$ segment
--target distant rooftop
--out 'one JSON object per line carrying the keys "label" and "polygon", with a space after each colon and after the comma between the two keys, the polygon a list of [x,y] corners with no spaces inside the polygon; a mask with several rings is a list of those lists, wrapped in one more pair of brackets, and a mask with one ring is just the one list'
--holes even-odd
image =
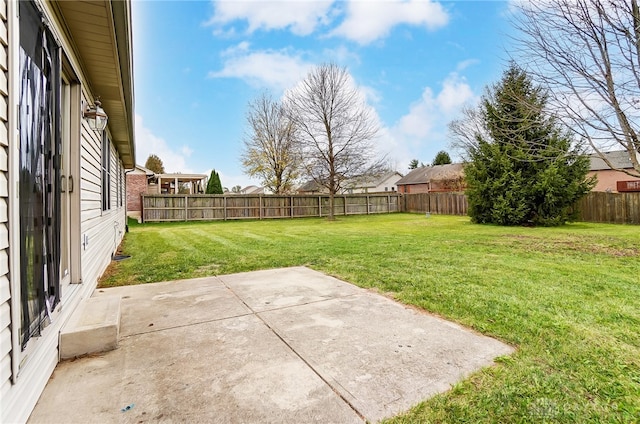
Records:
{"label": "distant rooftop", "polygon": [[463,164],[459,163],[454,164],[429,166],[425,166],[414,169],[396,183],[398,185],[424,184],[433,181],[438,181],[459,178],[463,173]]}
{"label": "distant rooftop", "polygon": [[[628,169],[633,168],[630,157],[628,152],[624,150],[619,151],[607,152],[602,154],[610,161],[614,168],[619,169]],[[591,154],[590,157],[590,171],[607,170],[612,169],[605,162],[598,154]]]}

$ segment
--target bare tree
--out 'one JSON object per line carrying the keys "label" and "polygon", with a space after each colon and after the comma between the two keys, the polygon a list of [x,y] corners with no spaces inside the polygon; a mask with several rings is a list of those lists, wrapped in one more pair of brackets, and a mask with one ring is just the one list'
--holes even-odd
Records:
{"label": "bare tree", "polygon": [[247,175],[261,179],[261,183],[275,194],[284,194],[290,192],[300,173],[300,163],[298,151],[295,142],[295,126],[281,104],[266,94],[262,95],[250,102],[246,118],[249,128],[249,134],[244,142],[244,149],[241,157],[243,166]]}
{"label": "bare tree", "polygon": [[351,76],[347,70],[334,64],[324,64],[314,68],[298,86],[285,94],[285,104],[298,130],[297,138],[303,162],[304,173],[319,185],[326,188],[329,193],[329,219],[334,220],[334,196],[342,187],[346,180],[379,173],[384,166],[384,158],[380,158],[376,151],[374,141],[378,128],[371,111],[360,92],[356,88]]}
{"label": "bare tree", "polygon": [[469,153],[473,151],[477,146],[479,139],[489,139],[490,136],[486,129],[482,111],[480,107],[473,107],[468,105],[462,108],[460,119],[452,121],[448,124],[450,143],[451,148],[455,150],[462,156],[463,160],[467,161],[471,160]]}
{"label": "bare tree", "polygon": [[[610,167],[624,172],[631,176],[640,177],[640,11],[637,0],[546,0],[518,2],[519,13],[515,14],[514,22],[521,35],[517,36],[517,53],[519,60],[537,80],[546,84],[550,89],[550,104],[555,107],[554,113],[575,132],[579,139],[586,140]],[[618,169],[603,153],[612,149],[625,149],[634,169]]]}

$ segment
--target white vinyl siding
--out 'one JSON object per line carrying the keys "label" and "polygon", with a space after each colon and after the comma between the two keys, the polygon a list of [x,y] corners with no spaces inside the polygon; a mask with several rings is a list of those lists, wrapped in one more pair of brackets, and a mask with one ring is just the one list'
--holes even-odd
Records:
{"label": "white vinyl siding", "polygon": [[[80,142],[71,145],[79,157],[79,173],[74,176],[74,191],[79,190],[79,218],[72,222],[80,239],[87,239],[88,243],[80,247],[79,258],[73,253],[80,264],[80,269],[74,282],[81,282],[63,288],[61,302],[54,312],[53,323],[44,329],[42,336],[31,339],[24,351],[10,349],[17,343],[11,327],[19,328],[20,300],[9,297],[18,282],[11,280],[10,268],[19,270],[15,263],[19,255],[19,241],[16,237],[18,201],[9,203],[9,180],[13,189],[18,177],[15,146],[17,130],[15,111],[17,107],[17,92],[16,81],[19,77],[16,62],[19,41],[17,9],[18,2],[11,2],[8,7],[6,0],[0,0],[0,422],[25,422],[58,362],[58,333],[82,300],[91,296],[97,284],[97,280],[109,264],[112,254],[124,235],[125,223],[125,208],[116,201],[117,178],[124,180],[122,163],[112,143],[109,150],[111,165],[111,210],[102,211],[101,192],[101,135],[89,129],[88,124],[82,118]],[[93,103],[94,93],[89,93],[90,83],[81,72],[83,66],[74,54],[73,43],[54,18],[50,3],[38,1],[72,67],[76,71],[84,105]],[[10,242],[13,255],[10,259],[8,246]],[[11,304],[16,305],[15,310],[11,310]],[[6,29],[11,29],[9,38]],[[13,190],[11,199],[16,198]]]}
{"label": "white vinyl siding", "polygon": [[124,206],[120,206],[117,200],[117,182],[119,178],[123,178],[123,168],[112,142],[109,147],[110,173],[110,192],[109,207],[106,211],[102,209],[102,139],[99,135],[89,129],[87,124],[83,122],[83,140],[81,154],[81,236],[84,244],[81,248],[82,260],[82,281],[95,285],[99,277],[107,267],[124,234],[125,222]]}
{"label": "white vinyl siding", "polygon": [[0,0],[0,398],[5,397],[11,386],[12,371],[11,356],[12,339],[11,334],[11,321],[9,265],[8,256],[9,241],[8,218],[8,144],[9,137],[8,130],[8,39],[7,4],[5,0]]}

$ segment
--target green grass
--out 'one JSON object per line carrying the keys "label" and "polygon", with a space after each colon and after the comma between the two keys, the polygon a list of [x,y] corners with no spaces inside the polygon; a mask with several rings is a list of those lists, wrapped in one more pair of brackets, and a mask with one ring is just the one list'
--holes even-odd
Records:
{"label": "green grass", "polygon": [[103,287],[180,279],[287,266],[305,265],[361,286],[392,294],[399,301],[422,308],[518,347],[515,354],[499,359],[498,365],[482,371],[390,422],[478,423],[547,422],[582,423],[640,422],[640,226],[631,226],[577,223],[557,228],[527,228],[472,225],[466,217],[397,214],[343,218],[331,223],[323,219],[131,225],[121,249],[133,258],[113,265],[101,283]]}

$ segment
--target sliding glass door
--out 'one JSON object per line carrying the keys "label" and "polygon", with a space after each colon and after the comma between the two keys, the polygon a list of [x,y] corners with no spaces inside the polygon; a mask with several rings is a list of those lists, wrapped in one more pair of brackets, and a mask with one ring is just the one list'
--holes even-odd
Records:
{"label": "sliding glass door", "polygon": [[20,139],[19,166],[20,248],[20,262],[22,319],[21,338],[23,348],[31,337],[38,336],[50,317],[53,309],[60,299],[60,177],[61,131],[60,127],[61,101],[60,50],[54,38],[43,22],[42,17],[34,3],[22,0],[19,4],[20,22],[20,59],[19,135]]}

